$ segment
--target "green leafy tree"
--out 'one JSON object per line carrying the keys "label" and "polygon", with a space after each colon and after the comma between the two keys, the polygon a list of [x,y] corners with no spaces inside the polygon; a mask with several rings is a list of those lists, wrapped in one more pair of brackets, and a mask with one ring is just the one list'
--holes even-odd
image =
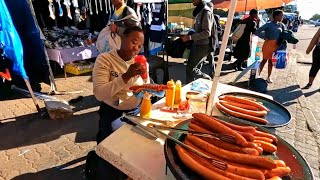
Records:
{"label": "green leafy tree", "polygon": [[315,21],[319,19],[320,19],[320,14],[316,14],[314,15],[309,19]]}

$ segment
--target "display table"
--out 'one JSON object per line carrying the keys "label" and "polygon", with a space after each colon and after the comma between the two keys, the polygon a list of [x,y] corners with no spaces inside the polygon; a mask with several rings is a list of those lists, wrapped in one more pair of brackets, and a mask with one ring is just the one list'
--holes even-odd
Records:
{"label": "display table", "polygon": [[[90,46],[86,47],[77,47],[73,48],[55,49],[51,49],[47,48],[47,51],[49,59],[50,60],[56,61],[62,67],[60,68],[65,67],[65,64],[75,61],[88,59],[97,57],[100,54],[96,47],[97,46]],[[65,78],[66,76],[66,70],[65,72]]]}
{"label": "display table", "polygon": [[[136,127],[126,124],[125,124],[108,137],[97,146],[96,153],[101,157],[119,169],[133,179],[143,179],[166,180],[175,179],[169,169],[166,175],[166,163],[164,155],[164,150],[163,146],[164,142],[160,139],[156,139],[152,138]],[[151,118],[163,120],[178,121],[172,117],[175,113],[169,113],[158,110],[164,106],[165,99],[163,98],[152,106],[152,111]],[[223,93],[230,92],[245,92],[260,95],[272,99],[271,96],[255,92],[232,86],[219,83],[217,90],[217,96]],[[211,89],[211,83],[213,82],[203,79],[199,79],[195,81],[201,81],[207,84],[209,88],[208,93]],[[182,88],[183,95],[191,89],[191,83]],[[218,110],[214,108],[212,115],[222,115]]]}

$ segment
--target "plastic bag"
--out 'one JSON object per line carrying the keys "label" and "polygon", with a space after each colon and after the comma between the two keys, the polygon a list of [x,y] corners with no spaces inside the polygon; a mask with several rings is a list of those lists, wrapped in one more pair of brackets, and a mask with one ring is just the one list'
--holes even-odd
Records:
{"label": "plastic bag", "polygon": [[272,63],[275,68],[280,69],[284,69],[286,67],[288,58],[288,53],[284,50],[277,50],[277,51],[273,53],[272,59]]}
{"label": "plastic bag", "polygon": [[24,68],[23,53],[23,47],[18,33],[16,30],[7,7],[4,1],[0,1],[0,10],[1,8],[0,15],[0,44],[5,46],[4,47],[4,53],[7,58],[13,61],[13,69],[17,74],[21,75],[23,79],[28,79],[28,77]]}
{"label": "plastic bag", "polygon": [[111,51],[111,50],[120,49],[121,42],[121,38],[118,34],[114,33],[111,33],[110,27],[108,26],[103,29],[102,30],[99,34],[96,44],[97,48],[100,53],[103,53]]}

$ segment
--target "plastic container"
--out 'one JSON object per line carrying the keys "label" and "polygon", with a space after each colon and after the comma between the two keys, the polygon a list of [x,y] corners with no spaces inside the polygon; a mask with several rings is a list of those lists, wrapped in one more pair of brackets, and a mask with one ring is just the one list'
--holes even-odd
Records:
{"label": "plastic container", "polygon": [[145,118],[150,118],[151,114],[151,105],[152,107],[151,100],[151,96],[147,91],[145,94],[144,92],[143,98],[140,109],[140,117]]}
{"label": "plastic container", "polygon": [[181,100],[181,82],[179,79],[177,82],[176,80],[175,87],[175,93],[174,104],[180,104]]}
{"label": "plastic container", "polygon": [[167,85],[171,88],[167,90],[166,90],[165,105],[168,107],[172,107],[174,106],[175,94],[175,84],[173,80],[169,81],[168,80]]}
{"label": "plastic container", "polygon": [[135,62],[141,64],[146,71],[145,73],[141,75],[142,79],[146,80],[148,77],[149,69],[147,61],[148,60],[144,57],[146,56],[141,55],[137,55],[135,58]]}

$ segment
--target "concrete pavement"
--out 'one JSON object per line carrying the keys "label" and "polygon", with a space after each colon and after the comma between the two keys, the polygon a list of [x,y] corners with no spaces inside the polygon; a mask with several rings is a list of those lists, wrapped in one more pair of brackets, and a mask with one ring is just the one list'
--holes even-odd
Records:
{"label": "concrete pavement", "polygon": [[[0,142],[0,179],[83,179],[81,172],[84,167],[85,156],[95,145],[94,139],[97,131],[98,121],[97,108],[98,110],[98,103],[92,95],[92,84],[90,75],[84,75],[82,76],[72,76],[67,79],[56,77],[59,91],[64,91],[83,90],[84,99],[77,103],[73,104],[75,114],[72,118],[61,121],[54,121],[46,119],[42,119],[37,113],[31,99],[17,95],[11,100],[2,101],[0,104],[0,135],[3,139]],[[293,116],[292,122],[288,125],[282,128],[278,128],[275,132],[286,140],[298,150],[307,160],[312,168],[316,179],[319,179],[319,136],[313,131],[318,123],[310,124],[308,112],[311,108],[309,107],[310,101],[301,89],[301,84],[298,80],[300,76],[299,71],[300,67],[294,58],[289,61],[288,67],[284,70],[274,70],[273,75],[274,83],[268,86],[268,94],[272,95],[274,99],[286,106]],[[185,68],[181,59],[171,59],[170,68],[170,78],[184,80]],[[240,73],[234,71],[230,62],[224,62],[222,74],[220,82],[229,83]],[[237,85],[242,87],[247,84],[248,74],[240,80]],[[57,96],[58,98],[68,100],[76,97],[79,95],[69,95]],[[44,93],[49,90],[49,86],[42,85]],[[158,75],[161,83],[162,70],[158,70]],[[266,77],[266,71],[264,71],[262,77]],[[40,107],[44,107],[43,103],[40,103]]]}

